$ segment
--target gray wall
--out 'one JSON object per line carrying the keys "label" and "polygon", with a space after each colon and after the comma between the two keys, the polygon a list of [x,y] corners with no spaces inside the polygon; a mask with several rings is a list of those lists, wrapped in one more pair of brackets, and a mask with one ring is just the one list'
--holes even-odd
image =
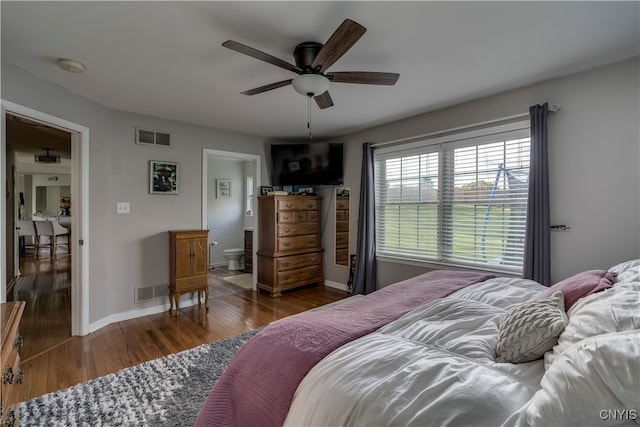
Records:
{"label": "gray wall", "polygon": [[[168,229],[201,228],[201,201],[202,148],[262,155],[268,141],[256,137],[169,120],[109,109],[80,97],[3,62],[2,67],[2,97],[7,100],[90,128],[90,266],[90,322],[96,322],[118,313],[139,310],[148,306],[133,303],[133,288],[168,283]],[[638,58],[443,109],[336,139],[345,143],[345,185],[352,187],[351,252],[355,252],[362,143],[393,140],[523,113],[533,104],[548,101],[559,103],[563,108],[550,118],[551,220],[571,226],[571,232],[552,234],[552,277],[554,281],[586,269],[608,267],[623,260],[639,257],[640,204],[639,189],[639,67]],[[181,173],[178,196],[148,194],[149,160],[164,160],[181,163]],[[348,269],[333,265],[334,244],[332,215],[331,188],[320,188],[324,225],[325,279],[340,283],[347,283]],[[170,148],[141,146],[133,143],[135,126],[172,132],[174,146]],[[381,262],[379,266],[379,286],[386,285],[426,270],[421,267]],[[115,215],[115,204],[121,201],[131,202],[131,214]],[[268,169],[263,161],[262,183],[268,183]]]}
{"label": "gray wall", "polygon": [[[552,80],[377,127],[342,138],[347,144],[346,150],[345,185],[352,187],[351,243],[354,253],[357,223],[362,143],[387,141],[439,131],[528,112],[528,106],[547,101],[561,104],[561,110],[549,117],[550,210],[552,224],[566,224],[572,228],[567,232],[551,232],[552,281],[557,281],[583,270],[609,267],[621,261],[640,257],[640,176],[639,172],[640,150],[639,61],[637,57],[628,60],[562,78]],[[378,287],[427,271],[423,267],[387,262],[378,262]],[[327,265],[326,279],[345,283],[348,276],[343,269]]]}
{"label": "gray wall", "polygon": [[[134,312],[159,303],[134,304],[134,287],[169,284],[169,250],[167,229],[200,229],[202,222],[202,149],[206,148],[264,156],[265,140],[256,137],[159,118],[108,109],[10,65],[2,63],[2,98],[10,101],[90,128],[89,225],[89,254],[90,324],[119,313]],[[178,161],[180,168],[179,195],[149,194],[149,160]],[[143,146],[134,144],[135,126],[172,132],[172,148]],[[116,202],[127,202],[131,204],[131,214],[116,214]]]}

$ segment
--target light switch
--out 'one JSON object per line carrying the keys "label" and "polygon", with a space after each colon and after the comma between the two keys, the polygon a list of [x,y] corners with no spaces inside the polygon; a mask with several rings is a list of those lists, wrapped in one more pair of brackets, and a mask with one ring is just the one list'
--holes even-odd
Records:
{"label": "light switch", "polygon": [[130,213],[130,203],[128,202],[117,202],[117,214],[126,214]]}

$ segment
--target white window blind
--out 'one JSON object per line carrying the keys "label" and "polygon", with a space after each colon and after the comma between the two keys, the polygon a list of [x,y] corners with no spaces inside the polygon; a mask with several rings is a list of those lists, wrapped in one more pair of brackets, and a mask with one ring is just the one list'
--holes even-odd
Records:
{"label": "white window blind", "polygon": [[522,271],[527,199],[530,146],[528,123],[520,122],[432,140],[380,148],[375,150],[377,255],[448,264],[489,268],[496,271]]}

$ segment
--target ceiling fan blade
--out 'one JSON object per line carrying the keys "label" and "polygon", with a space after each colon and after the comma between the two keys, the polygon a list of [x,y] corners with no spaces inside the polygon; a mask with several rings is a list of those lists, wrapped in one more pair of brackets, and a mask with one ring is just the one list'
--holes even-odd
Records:
{"label": "ceiling fan blade", "polygon": [[399,77],[399,73],[369,72],[364,72],[357,71],[353,72],[333,72],[327,75],[331,82],[348,83],[379,85],[394,85],[397,81]]}
{"label": "ceiling fan blade", "polygon": [[319,108],[322,109],[328,108],[334,105],[334,104],[330,95],[327,91],[322,94],[315,97],[314,98]]}
{"label": "ceiling fan blade", "polygon": [[222,43],[222,46],[227,48],[252,57],[296,73],[301,75],[302,70],[294,65],[275,57],[250,47],[234,41],[229,40]]}
{"label": "ceiling fan blade", "polygon": [[264,92],[281,87],[291,84],[292,80],[292,79],[282,81],[266,85],[253,89],[243,92],[240,94],[249,95],[253,95]]}
{"label": "ceiling fan blade", "polygon": [[347,18],[336,30],[318,53],[312,64],[312,68],[320,67],[318,71],[323,72],[333,64],[357,42],[366,31],[365,27]]}

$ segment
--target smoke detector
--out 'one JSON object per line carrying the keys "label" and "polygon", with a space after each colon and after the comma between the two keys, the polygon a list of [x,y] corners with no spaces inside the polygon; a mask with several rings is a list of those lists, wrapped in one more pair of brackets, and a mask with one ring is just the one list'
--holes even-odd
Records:
{"label": "smoke detector", "polygon": [[59,67],[66,71],[74,73],[83,73],[85,70],[85,66],[81,63],[77,61],[69,59],[64,59],[62,58],[57,60]]}

